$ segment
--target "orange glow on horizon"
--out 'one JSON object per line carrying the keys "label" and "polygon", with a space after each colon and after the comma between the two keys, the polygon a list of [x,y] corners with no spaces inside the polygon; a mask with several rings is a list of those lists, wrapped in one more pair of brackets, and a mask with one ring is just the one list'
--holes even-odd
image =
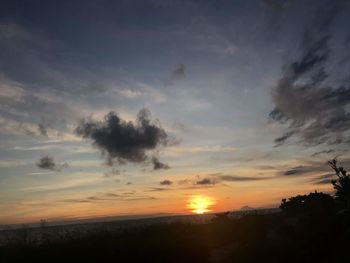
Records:
{"label": "orange glow on horizon", "polygon": [[215,200],[213,198],[205,196],[199,195],[195,195],[197,196],[191,196],[187,203],[187,208],[191,210],[191,212],[195,213],[196,214],[203,214],[212,211],[211,208],[212,206],[216,204]]}

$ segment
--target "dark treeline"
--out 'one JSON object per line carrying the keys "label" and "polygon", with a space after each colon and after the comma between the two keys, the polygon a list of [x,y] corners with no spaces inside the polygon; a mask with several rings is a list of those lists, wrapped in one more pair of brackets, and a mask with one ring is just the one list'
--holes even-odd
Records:
{"label": "dark treeline", "polygon": [[305,195],[301,195],[281,200],[281,213],[267,214],[248,213],[240,218],[231,218],[229,213],[217,214],[211,221],[203,223],[164,223],[129,229],[123,231],[115,232],[102,229],[86,233],[72,232],[60,237],[45,235],[46,222],[42,222],[42,229],[43,233],[41,242],[36,242],[28,239],[23,228],[21,234],[9,240],[0,249],[0,262],[62,262],[66,261],[93,262],[241,262],[345,262],[348,257],[348,248],[350,244],[350,178],[344,168],[339,166],[336,160],[331,160],[329,164],[337,176],[332,182],[335,190],[334,196],[323,193],[315,192]]}

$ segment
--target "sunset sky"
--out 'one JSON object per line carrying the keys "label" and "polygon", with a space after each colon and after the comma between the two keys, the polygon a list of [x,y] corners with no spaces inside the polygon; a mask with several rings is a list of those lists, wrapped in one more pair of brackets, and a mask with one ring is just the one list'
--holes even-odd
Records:
{"label": "sunset sky", "polygon": [[253,1],[206,0],[200,1],[160,0],[76,1],[2,0],[0,13],[0,224],[36,222],[42,219],[56,221],[108,216],[171,213],[190,213],[189,204],[192,197],[202,195],[210,201],[212,212],[238,210],[242,207],[278,207],[282,198],[317,190],[327,192],[333,191],[330,182],[333,176],[326,160],[336,157],[350,170],[349,140],[350,122],[350,3],[346,1],[258,0]]}

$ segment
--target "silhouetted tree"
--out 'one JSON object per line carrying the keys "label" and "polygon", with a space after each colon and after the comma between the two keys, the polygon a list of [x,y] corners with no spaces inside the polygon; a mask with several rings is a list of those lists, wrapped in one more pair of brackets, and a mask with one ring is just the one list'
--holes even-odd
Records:
{"label": "silhouetted tree", "polygon": [[328,213],[334,210],[334,202],[333,198],[329,195],[324,193],[315,192],[307,195],[300,195],[286,199],[282,199],[282,203],[281,203],[280,207],[285,215],[289,216],[293,216],[310,215],[310,214],[317,215],[321,214]]}
{"label": "silhouetted tree", "polygon": [[328,161],[328,162],[330,166],[335,172],[337,176],[337,179],[333,180],[332,181],[333,186],[336,191],[335,196],[336,196],[336,200],[347,210],[349,210],[350,208],[350,176],[348,175],[346,170],[340,165],[338,165],[338,163],[336,159],[332,159],[334,160]]}

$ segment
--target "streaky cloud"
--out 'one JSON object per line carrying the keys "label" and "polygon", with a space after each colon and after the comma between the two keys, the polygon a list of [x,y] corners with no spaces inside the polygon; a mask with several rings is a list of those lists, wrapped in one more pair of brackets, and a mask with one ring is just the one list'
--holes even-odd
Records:
{"label": "streaky cloud", "polygon": [[297,143],[310,146],[322,144],[334,145],[350,142],[346,133],[350,128],[350,114],[347,109],[350,103],[350,87],[348,82],[340,80],[340,76],[335,76],[336,72],[327,71],[327,64],[331,55],[336,55],[332,51],[329,44],[331,40],[332,36],[328,31],[328,29],[338,14],[339,8],[336,4],[329,12],[320,12],[315,20],[311,29],[305,30],[300,48],[302,54],[299,58],[284,66],[281,77],[275,86],[272,90],[272,99],[275,107],[270,113],[269,118],[274,121],[284,124],[288,124],[287,131],[281,136],[275,139],[275,146],[280,146],[284,144],[293,137],[298,139]]}

